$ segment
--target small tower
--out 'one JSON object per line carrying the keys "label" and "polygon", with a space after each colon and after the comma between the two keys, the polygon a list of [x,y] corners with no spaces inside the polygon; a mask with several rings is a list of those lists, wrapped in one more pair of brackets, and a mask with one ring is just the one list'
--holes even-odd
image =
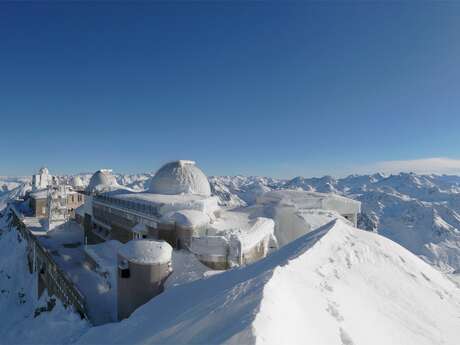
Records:
{"label": "small tower", "polygon": [[50,186],[52,179],[51,175],[50,175],[48,170],[46,167],[42,167],[37,174],[32,175],[32,190],[35,191],[47,188]]}
{"label": "small tower", "polygon": [[139,307],[144,304],[164,290],[164,283],[172,272],[171,260],[172,256],[172,248],[166,241],[146,240],[134,240],[125,244],[119,249],[117,257],[118,263],[117,293],[118,321],[128,317]]}

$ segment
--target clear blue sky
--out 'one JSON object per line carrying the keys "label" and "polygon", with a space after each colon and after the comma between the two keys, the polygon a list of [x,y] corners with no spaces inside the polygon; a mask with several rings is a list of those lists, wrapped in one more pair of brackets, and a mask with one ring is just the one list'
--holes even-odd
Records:
{"label": "clear blue sky", "polygon": [[121,3],[0,3],[0,175],[29,174],[44,164],[54,173],[71,173],[107,167],[122,172],[154,171],[163,162],[175,159],[193,159],[209,174],[252,174],[285,177],[300,175],[345,174],[360,166],[386,160],[408,160],[429,157],[460,157],[460,3],[292,3]]}

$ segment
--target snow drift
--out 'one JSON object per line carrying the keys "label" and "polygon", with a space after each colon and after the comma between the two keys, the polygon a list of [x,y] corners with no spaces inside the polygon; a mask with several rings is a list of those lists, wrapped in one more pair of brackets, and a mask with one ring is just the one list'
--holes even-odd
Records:
{"label": "snow drift", "polygon": [[228,344],[368,344],[457,344],[460,326],[460,289],[442,274],[399,245],[379,235],[355,229],[341,220],[336,220],[317,230],[298,239],[260,262],[201,280],[171,288],[139,309],[128,319],[118,324],[111,324],[91,329],[77,342],[83,344],[105,343],[126,344],[181,344],[185,343]]}

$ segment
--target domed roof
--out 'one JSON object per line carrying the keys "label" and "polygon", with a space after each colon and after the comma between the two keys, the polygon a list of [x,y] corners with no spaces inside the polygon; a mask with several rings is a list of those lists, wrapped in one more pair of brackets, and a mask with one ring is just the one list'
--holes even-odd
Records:
{"label": "domed roof", "polygon": [[49,171],[46,167],[42,167],[40,168],[38,173],[41,175],[49,175]]}
{"label": "domed roof", "polygon": [[121,246],[118,253],[121,257],[131,262],[138,264],[144,264],[148,265],[155,264],[162,264],[167,263],[171,261],[172,253],[172,247],[168,243],[164,241],[152,240],[132,240]]}
{"label": "domed roof", "polygon": [[80,188],[84,186],[84,183],[82,179],[79,175],[77,175],[73,177],[72,182],[74,187],[76,188]]}
{"label": "domed roof", "polygon": [[87,189],[90,192],[100,191],[103,190],[108,187],[113,186],[117,186],[118,184],[114,176],[112,175],[111,170],[103,169],[96,171],[91,178],[89,183]]}
{"label": "domed roof", "polygon": [[207,196],[211,196],[211,191],[209,182],[205,174],[196,166],[194,161],[183,160],[175,161],[166,164],[159,169],[151,180],[150,193],[171,195],[184,194],[191,194]]}

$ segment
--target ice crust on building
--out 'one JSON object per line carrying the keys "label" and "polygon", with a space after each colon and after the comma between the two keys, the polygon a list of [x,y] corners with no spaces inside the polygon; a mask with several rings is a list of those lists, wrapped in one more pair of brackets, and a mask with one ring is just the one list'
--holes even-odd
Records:
{"label": "ice crust on building", "polygon": [[342,219],[350,222],[353,226],[357,226],[357,215],[360,211],[361,203],[357,201],[331,193],[322,193],[292,190],[279,190],[267,192],[257,197],[256,205],[253,212],[257,212],[275,220],[275,235],[279,245],[283,246],[308,233],[326,224],[335,219]]}

